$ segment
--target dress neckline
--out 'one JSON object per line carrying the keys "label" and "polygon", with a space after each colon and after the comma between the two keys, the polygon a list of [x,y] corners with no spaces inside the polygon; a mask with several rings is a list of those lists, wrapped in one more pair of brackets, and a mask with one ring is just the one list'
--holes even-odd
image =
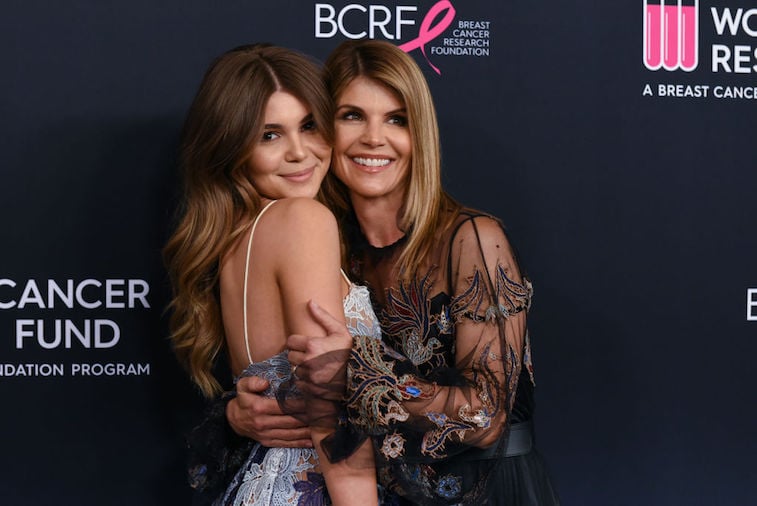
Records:
{"label": "dress neckline", "polygon": [[407,240],[407,234],[402,234],[398,239],[391,243],[387,245],[383,246],[375,246],[370,243],[365,236],[361,230],[361,234],[368,248],[369,249],[375,252],[381,252],[383,253],[391,251],[404,244]]}

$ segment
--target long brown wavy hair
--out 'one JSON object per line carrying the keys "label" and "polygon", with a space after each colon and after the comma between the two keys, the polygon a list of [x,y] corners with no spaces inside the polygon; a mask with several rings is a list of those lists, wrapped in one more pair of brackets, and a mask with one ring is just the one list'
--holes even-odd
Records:
{"label": "long brown wavy hair", "polygon": [[[409,128],[412,144],[412,154],[409,179],[398,225],[407,235],[408,239],[398,261],[398,276],[410,277],[414,269],[433,247],[436,235],[448,225],[452,213],[446,212],[459,209],[460,205],[443,190],[441,180],[441,156],[438,124],[432,97],[423,73],[412,58],[393,44],[384,41],[363,39],[345,41],[331,53],[325,64],[325,82],[335,104],[348,85],[356,78],[362,76],[378,82],[394,92],[402,101],[407,111]],[[349,196],[349,190],[330,172],[324,181],[323,189],[326,200],[341,223],[352,213]]]}
{"label": "long brown wavy hair", "polygon": [[177,357],[205,396],[211,397],[222,390],[212,371],[215,360],[225,345],[219,295],[219,262],[259,211],[262,202],[249,177],[248,166],[253,145],[262,134],[264,109],[270,96],[277,91],[285,91],[296,97],[311,110],[317,127],[327,142],[333,144],[333,105],[323,83],[319,66],[306,56],[288,49],[264,44],[241,46],[226,52],[213,62],[204,77],[184,124],[179,159],[184,181],[184,197],[179,209],[178,225],[164,248],[164,254],[173,290],[170,322],[172,343]]}

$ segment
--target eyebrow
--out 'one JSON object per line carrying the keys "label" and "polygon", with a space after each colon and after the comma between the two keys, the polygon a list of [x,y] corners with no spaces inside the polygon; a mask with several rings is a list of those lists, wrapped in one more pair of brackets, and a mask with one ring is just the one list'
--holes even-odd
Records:
{"label": "eyebrow", "polygon": [[[364,111],[364,109],[358,106],[350,104],[342,104],[337,106],[337,111],[338,111],[344,108],[355,109],[360,111]],[[407,107],[402,107],[394,110],[389,111],[384,115],[391,115],[399,113],[407,114]]]}
{"label": "eyebrow", "polygon": [[[299,123],[300,125],[308,122],[314,120],[314,117],[312,113],[310,113],[301,119]],[[283,125],[279,124],[265,124],[262,128],[266,130],[271,129],[281,129]]]}

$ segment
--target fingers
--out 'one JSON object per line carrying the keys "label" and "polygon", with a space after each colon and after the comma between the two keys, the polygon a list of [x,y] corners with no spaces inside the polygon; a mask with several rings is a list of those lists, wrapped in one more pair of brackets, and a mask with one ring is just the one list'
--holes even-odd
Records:
{"label": "fingers", "polygon": [[291,416],[281,414],[280,408],[275,400],[262,397],[255,394],[245,394],[232,399],[226,406],[226,415],[230,425],[237,434],[253,439],[267,446],[276,445],[290,447],[310,447],[309,429],[303,422]]}
{"label": "fingers", "polygon": [[[308,426],[303,428],[295,429],[274,429],[267,431],[265,435],[267,441],[274,441],[296,443],[301,443],[304,441],[310,441],[311,434],[311,430]],[[269,444],[264,441],[259,441],[266,446],[274,446]]]}
{"label": "fingers", "polygon": [[299,421],[289,416],[273,416],[267,417],[263,416],[255,420],[255,426],[245,427],[242,435],[249,437],[259,442],[265,446],[274,447],[312,447],[312,442],[310,436],[310,428],[304,425]]}
{"label": "fingers", "polygon": [[281,416],[283,413],[278,403],[275,399],[264,397],[256,393],[239,392],[236,398],[230,402],[230,404],[235,402],[241,410],[248,412],[251,417],[266,416]]}
{"label": "fingers", "polygon": [[308,307],[314,318],[324,329],[328,333],[326,337],[291,335],[287,340],[287,347],[289,351],[289,362],[294,365],[299,365],[306,359],[334,349],[351,348],[352,340],[344,322],[335,318],[327,311],[312,300],[308,302]]}
{"label": "fingers", "polygon": [[296,352],[300,352],[304,353],[306,350],[308,341],[310,338],[306,336],[294,334],[288,337],[287,342],[287,347],[291,353],[292,351]]}
{"label": "fingers", "polygon": [[313,446],[312,440],[308,438],[309,439],[301,439],[292,441],[283,439],[272,439],[263,441],[259,441],[263,446],[270,447],[295,448],[312,448]]}
{"label": "fingers", "polygon": [[308,307],[313,317],[326,331],[326,333],[330,335],[335,334],[344,334],[346,330],[344,322],[337,319],[311,299],[308,303]]}
{"label": "fingers", "polygon": [[254,439],[254,431],[248,430],[248,424],[250,421],[244,410],[239,407],[238,398],[232,398],[227,404],[225,410],[226,418],[230,426],[235,433],[241,436],[248,437]]}
{"label": "fingers", "polygon": [[[254,430],[261,432],[265,431],[267,433],[279,431],[307,431],[308,427],[301,421],[291,416],[285,415],[261,415],[250,421],[250,425],[254,426]],[[288,439],[298,439],[301,434],[299,433]]]}
{"label": "fingers", "polygon": [[276,399],[265,397],[260,394],[269,387],[268,381],[258,377],[252,376],[240,378],[237,384],[237,396],[229,401],[226,407],[226,416],[233,430],[238,434],[255,440],[266,446],[273,447],[312,447],[312,441],[310,437],[310,428],[298,419],[288,415],[284,415]]}
{"label": "fingers", "polygon": [[290,439],[297,439],[303,434],[309,437],[309,427],[299,419],[286,415],[281,416],[273,416],[268,422],[268,430],[274,431],[278,429],[283,429],[288,431],[297,432],[291,435]]}
{"label": "fingers", "polygon": [[246,393],[259,394],[263,392],[268,388],[269,384],[265,379],[255,376],[241,377],[237,382],[236,387],[238,393]]}

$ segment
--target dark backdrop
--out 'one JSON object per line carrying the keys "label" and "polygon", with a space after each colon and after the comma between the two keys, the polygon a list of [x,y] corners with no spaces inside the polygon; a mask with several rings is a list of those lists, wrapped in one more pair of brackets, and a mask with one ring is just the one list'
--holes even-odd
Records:
{"label": "dark backdrop", "polygon": [[[747,505],[757,498],[756,374],[757,301],[750,307],[747,290],[757,287],[757,177],[754,141],[757,130],[757,16],[750,0],[697,1],[698,66],[693,70],[648,70],[643,60],[645,0],[621,2],[405,1],[353,4],[342,18],[345,32],[369,31],[371,4],[376,20],[392,15],[385,32],[401,45],[421,37],[429,63],[418,48],[410,51],[425,71],[438,106],[442,133],[445,184],[458,199],[504,218],[536,287],[532,326],[538,388],[537,438],[566,505]],[[315,16],[341,12],[348,2],[226,0],[5,2],[0,19],[0,226],[0,394],[4,408],[0,421],[0,504],[186,504],[182,434],[197,419],[199,400],[170,353],[163,310],[169,293],[159,253],[169,230],[178,188],[175,164],[177,141],[183,117],[210,59],[233,46],[262,40],[297,48],[323,59],[346,34],[318,38],[334,25]],[[138,280],[149,285],[148,306],[117,307],[128,281],[114,282],[109,305],[105,295],[106,280]],[[48,301],[48,282],[81,288],[81,302]],[[78,339],[52,346],[68,325],[92,333],[87,347]],[[712,66],[713,44],[731,51],[730,70]],[[100,341],[119,340],[111,347],[97,347],[93,328],[107,319]],[[462,21],[475,21],[487,33],[459,33]],[[421,22],[437,3],[442,13],[430,22],[424,38]],[[728,12],[734,22],[718,33],[716,21]],[[448,54],[456,47],[478,48],[478,54]],[[396,34],[397,12],[405,23]]]}

